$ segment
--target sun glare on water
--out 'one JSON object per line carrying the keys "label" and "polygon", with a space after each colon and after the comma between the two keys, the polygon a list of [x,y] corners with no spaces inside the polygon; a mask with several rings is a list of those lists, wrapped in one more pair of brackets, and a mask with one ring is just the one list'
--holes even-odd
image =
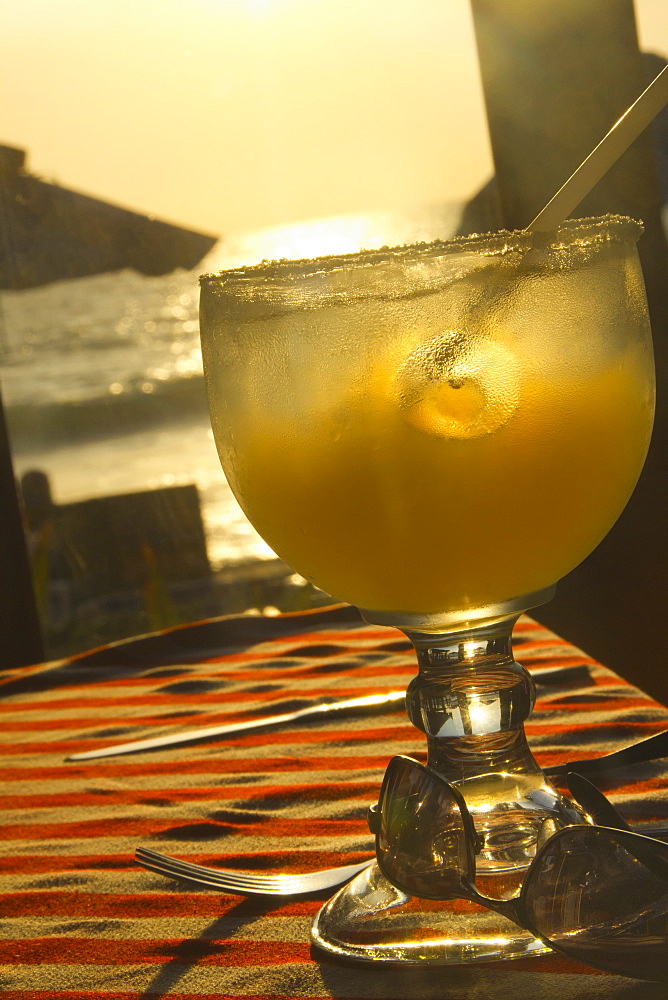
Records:
{"label": "sun glare on water", "polygon": [[449,210],[442,207],[436,211],[429,206],[420,206],[396,211],[343,214],[232,234],[217,245],[199,270],[215,271],[256,264],[263,260],[300,260],[352,253],[362,250],[451,237],[459,220],[460,208]]}

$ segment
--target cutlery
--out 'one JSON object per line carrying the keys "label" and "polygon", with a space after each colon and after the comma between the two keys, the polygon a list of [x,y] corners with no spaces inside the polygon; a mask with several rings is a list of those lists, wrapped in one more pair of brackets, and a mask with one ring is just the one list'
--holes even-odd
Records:
{"label": "cutlery", "polygon": [[360,863],[327,870],[295,874],[284,873],[272,874],[210,868],[169,857],[139,846],[136,851],[135,861],[144,868],[175,879],[214,889],[243,895],[288,896],[316,892],[342,884],[373,863],[375,856]]}
{"label": "cutlery", "polygon": [[575,773],[587,774],[601,772],[625,765],[659,759],[668,755],[668,731],[664,731],[647,738],[637,743],[595,758],[589,758],[543,768],[545,774],[554,776]]}
{"label": "cutlery", "polygon": [[85,760],[137,752],[175,745],[195,742],[221,736],[237,735],[244,732],[289,723],[300,719],[322,715],[343,714],[362,709],[370,710],[377,709],[383,710],[401,706],[405,700],[405,690],[400,690],[335,701],[318,703],[291,712],[263,717],[241,722],[237,722],[154,737],[70,755],[66,760],[71,761]]}
{"label": "cutlery", "polygon": [[[291,712],[192,730],[182,731],[161,736],[148,738],[73,754],[67,757],[65,761],[82,761],[198,742],[222,736],[235,736],[245,732],[285,724],[308,717],[352,713],[357,710],[380,711],[391,711],[402,706],[405,699],[405,689],[337,701],[322,702]],[[586,664],[576,666],[539,668],[532,670],[532,677],[540,685],[555,685],[586,681],[590,675]]]}

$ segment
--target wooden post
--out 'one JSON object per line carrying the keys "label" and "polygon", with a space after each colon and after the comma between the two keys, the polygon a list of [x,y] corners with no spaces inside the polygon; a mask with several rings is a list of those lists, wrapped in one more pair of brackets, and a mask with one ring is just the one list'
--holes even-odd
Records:
{"label": "wooden post", "polygon": [[[639,53],[632,0],[471,0],[496,176],[497,192],[505,227],[514,229],[526,226],[662,67],[662,59]],[[555,601],[536,611],[538,618],[662,700],[668,700],[662,625],[667,597],[668,551],[665,510],[668,496],[667,448],[668,344],[668,253],[660,216],[653,129],[647,129],[573,214],[580,217],[610,212],[630,215],[643,221],[646,229],[639,244],[653,327],[658,379],[658,410],[652,447],[640,483],[620,520],[596,551],[559,585]]]}
{"label": "wooden post", "polygon": [[[496,175],[505,223],[511,228],[525,227],[645,87],[645,73],[637,39],[632,0],[503,0],[471,0]],[[578,209],[577,215],[598,215],[612,210],[643,217],[656,208],[656,191],[652,191],[651,162],[647,134],[620,161]]]}
{"label": "wooden post", "polygon": [[2,527],[2,544],[0,548],[0,670],[39,662],[44,659],[44,650],[32,583],[32,579],[17,495],[2,401],[0,396],[0,523]]}

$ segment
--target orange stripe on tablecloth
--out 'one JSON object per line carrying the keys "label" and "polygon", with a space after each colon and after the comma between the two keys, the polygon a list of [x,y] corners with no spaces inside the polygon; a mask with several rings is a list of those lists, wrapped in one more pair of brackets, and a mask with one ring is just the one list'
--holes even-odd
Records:
{"label": "orange stripe on tablecloth", "polygon": [[296,838],[303,837],[319,837],[355,835],[366,829],[366,824],[362,819],[340,820],[309,818],[290,819],[277,817],[268,813],[264,815],[258,814],[258,822],[253,824],[227,823],[215,820],[192,820],[186,817],[166,823],[157,818],[151,819],[129,817],[83,820],[59,823],[8,825],[0,826],[0,841],[22,840],[29,841],[82,839],[96,837],[159,837],[168,832],[187,826],[189,839],[197,840],[196,827],[201,827],[203,832],[219,828],[221,836],[260,836]]}
{"label": "orange stripe on tablecloth", "polygon": [[368,798],[378,794],[378,781],[358,781],[344,778],[337,781],[321,783],[291,784],[249,784],[160,789],[103,789],[97,792],[74,792],[67,790],[61,793],[15,794],[0,796],[0,809],[9,812],[20,809],[38,809],[42,808],[103,806],[140,804],[149,805],[208,800],[237,800],[241,798],[249,802],[259,798],[281,800],[286,806],[294,801],[331,801],[341,799]]}
{"label": "orange stripe on tablecloth", "polygon": [[35,964],[120,965],[124,966],[147,963],[154,964],[167,961],[190,965],[195,963],[199,966],[260,966],[311,962],[311,952],[309,943],[239,939],[215,941],[206,939],[113,940],[97,937],[93,939],[49,936],[51,937],[0,942],[0,964]]}

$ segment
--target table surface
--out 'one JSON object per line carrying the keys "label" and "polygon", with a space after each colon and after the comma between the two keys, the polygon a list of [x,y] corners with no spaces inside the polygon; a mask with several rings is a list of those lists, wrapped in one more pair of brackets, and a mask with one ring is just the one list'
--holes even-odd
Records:
{"label": "table surface", "polygon": [[[65,661],[6,671],[0,677],[2,733],[0,844],[0,991],[5,1000],[129,1000],[166,996],[173,1000],[325,998],[404,1000],[531,997],[558,1000],[614,997],[665,1000],[666,987],[597,972],[556,955],[472,966],[395,968],[383,964],[347,965],[314,951],[309,942],[310,921],[329,894],[283,901],[253,900],[211,891],[197,892],[137,867],[132,858],[137,844],[207,864],[274,870],[309,870],[363,860],[374,849],[365,822],[367,805],[375,800],[386,763],[394,753],[420,754],[425,744],[401,708],[380,714],[301,721],[290,726],[163,750],[77,763],[64,761],[68,754],[138,738],[289,710],[323,698],[361,695],[404,687],[415,674],[414,654],[401,632],[363,624],[354,608],[338,606],[314,612],[268,618],[250,616],[216,619],[105,647]],[[539,668],[537,704],[525,730],[541,765],[598,755],[668,728],[668,709],[525,616],[515,628],[516,657],[531,671]],[[668,771],[662,762],[616,770],[600,785],[628,820],[645,833],[667,822]]]}

